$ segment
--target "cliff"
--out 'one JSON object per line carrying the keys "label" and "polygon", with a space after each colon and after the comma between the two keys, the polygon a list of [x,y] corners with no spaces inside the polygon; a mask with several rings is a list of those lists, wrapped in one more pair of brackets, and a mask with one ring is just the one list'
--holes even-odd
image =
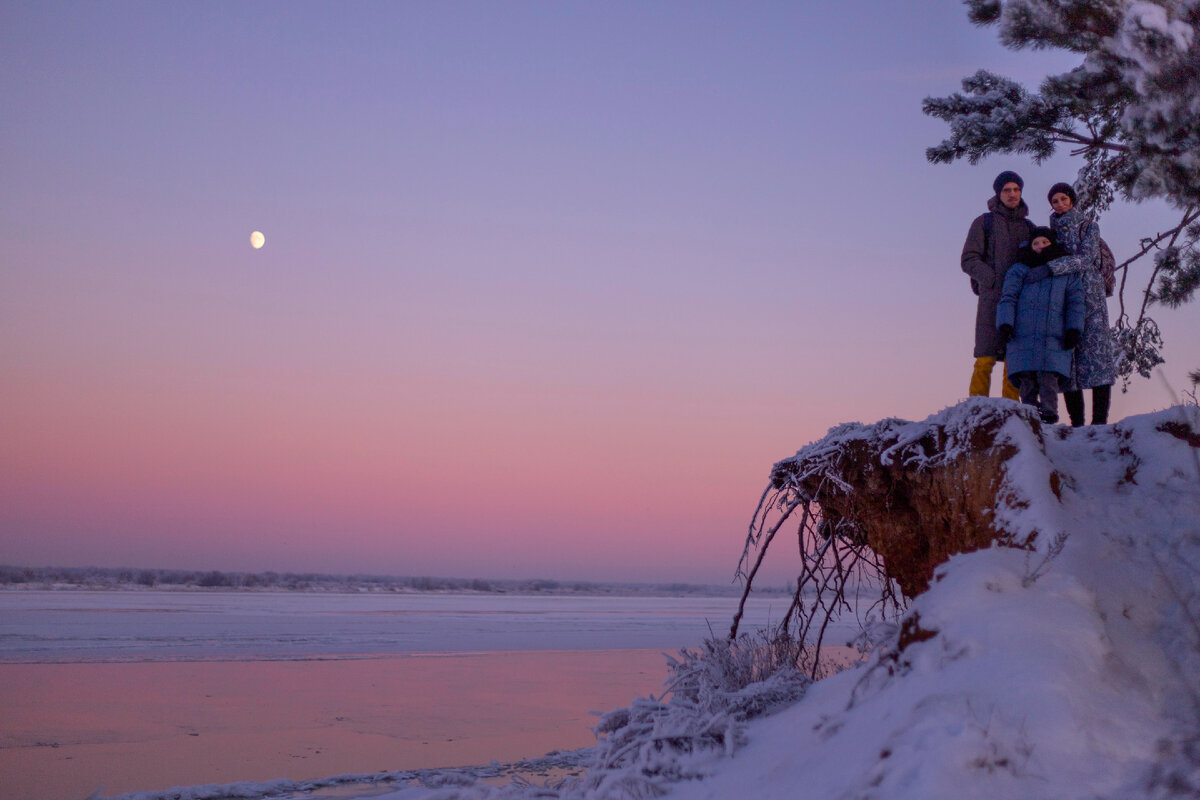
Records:
{"label": "cliff", "polygon": [[875,648],[865,665],[811,685],[802,699],[774,716],[750,722],[746,746],[700,781],[676,787],[670,797],[714,800],[728,797],[899,800],[938,798],[1101,798],[1200,797],[1200,410],[1180,407],[1081,430],[1043,425],[1027,409],[1005,400],[973,399],[917,422],[895,420],[839,426],[772,469],[773,489],[819,505],[825,533],[860,538],[883,555],[884,567],[913,600],[900,618],[874,627]]}
{"label": "cliff", "polygon": [[[927,589],[936,567],[952,556],[997,544],[1035,551],[1051,548],[1067,532],[1066,504],[1076,500],[1077,470],[1101,471],[1106,494],[1136,494],[1142,461],[1127,445],[1132,433],[1123,425],[1078,429],[1044,425],[1030,406],[976,397],[919,423],[890,418],[871,425],[844,424],[774,467],[770,479],[775,490],[792,491],[819,506],[826,530],[859,539],[882,557],[888,575],[910,599]],[[1153,423],[1155,434],[1182,447],[1182,453],[1200,446],[1200,440],[1182,420],[1169,415]]]}

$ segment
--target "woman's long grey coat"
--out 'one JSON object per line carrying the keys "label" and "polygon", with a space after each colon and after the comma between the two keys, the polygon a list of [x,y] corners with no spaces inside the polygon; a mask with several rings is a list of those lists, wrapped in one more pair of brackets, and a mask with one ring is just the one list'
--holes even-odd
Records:
{"label": "woman's long grey coat", "polygon": [[1049,265],[1052,275],[1078,274],[1083,281],[1085,300],[1085,321],[1081,340],[1076,348],[1072,373],[1064,390],[1075,390],[1114,384],[1116,377],[1114,352],[1108,317],[1107,303],[1104,282],[1099,270],[1099,244],[1100,234],[1098,225],[1083,215],[1076,207],[1064,214],[1052,213],[1051,224],[1056,236],[1056,241],[1066,249],[1069,255],[1051,261]]}

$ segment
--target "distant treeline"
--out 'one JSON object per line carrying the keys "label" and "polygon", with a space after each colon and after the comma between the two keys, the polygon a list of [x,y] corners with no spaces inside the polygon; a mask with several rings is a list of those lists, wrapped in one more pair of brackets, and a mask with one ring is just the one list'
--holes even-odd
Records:
{"label": "distant treeline", "polygon": [[[691,595],[738,595],[742,587],[676,583],[661,584],[609,583],[539,579],[501,579],[379,576],[375,575],[334,575],[314,573],[268,572],[255,573],[181,570],[85,567],[29,567],[0,565],[0,588],[134,589],[139,588],[359,592],[460,592],[514,594],[650,595],[682,596]],[[781,593],[789,590],[779,587]]]}

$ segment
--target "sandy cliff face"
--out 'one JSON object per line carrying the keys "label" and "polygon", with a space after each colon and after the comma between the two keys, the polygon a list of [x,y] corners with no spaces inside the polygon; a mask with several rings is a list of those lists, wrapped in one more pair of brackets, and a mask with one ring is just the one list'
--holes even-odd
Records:
{"label": "sandy cliff face", "polygon": [[[1030,407],[979,398],[917,424],[891,418],[871,425],[852,423],[835,428],[824,438],[774,466],[771,479],[775,489],[790,488],[821,507],[825,533],[835,532],[865,543],[883,558],[888,574],[910,599],[927,590],[935,568],[954,554],[969,552],[998,543],[1028,549],[1045,549],[1064,531],[1061,504],[1064,489],[1074,482],[1067,463],[1088,436],[1121,465],[1113,474],[1112,490],[1135,484],[1139,459],[1120,443],[1128,435],[1118,426],[1074,430],[1061,426],[1044,426]],[[1157,428],[1193,448],[1200,447],[1200,442],[1185,424],[1164,419]],[[1058,446],[1073,441],[1075,448]]]}
{"label": "sandy cliff face", "polygon": [[[813,458],[803,453],[776,466],[771,479],[778,488],[792,483],[808,498],[820,505],[826,524],[836,532],[852,531],[884,559],[889,575],[898,582],[905,595],[912,598],[926,589],[935,567],[954,553],[971,551],[1011,537],[996,528],[994,509],[1003,485],[1005,464],[1017,453],[1014,445],[999,439],[1006,417],[987,415],[967,433],[967,446],[957,446],[956,435],[964,431],[947,430],[946,424],[930,424],[919,439],[904,441],[905,429],[889,420],[863,429],[864,436],[843,439],[834,454],[818,451],[822,469],[813,469]],[[1034,429],[1030,432],[1040,438],[1041,430]]]}

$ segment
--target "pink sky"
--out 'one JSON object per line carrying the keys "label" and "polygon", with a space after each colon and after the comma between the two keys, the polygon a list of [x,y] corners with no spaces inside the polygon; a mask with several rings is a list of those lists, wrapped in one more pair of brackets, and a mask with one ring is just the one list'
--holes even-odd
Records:
{"label": "pink sky", "polygon": [[[922,154],[945,130],[919,113],[922,97],[953,92],[960,78],[983,66],[1029,81],[1074,63],[1057,54],[1005,52],[951,0],[921,4],[860,2],[833,4],[504,4],[279,4],[33,3],[7,6],[0,34],[0,147],[0,365],[0,563],[706,582],[728,581],[771,465],[841,421],[923,417],[965,397],[975,305],[957,262],[963,238],[1001,168],[1021,171],[1035,220],[1046,220],[1045,188],[1078,169],[1068,158],[931,167]],[[1197,308],[1158,313],[1169,344],[1166,376],[1178,391],[1200,360]],[[1160,206],[1115,208],[1101,223],[1119,258],[1164,218]],[[1171,404],[1162,383],[1143,381],[1113,401],[1117,418]],[[248,246],[254,229],[267,234],[262,251]],[[792,566],[781,559],[771,576],[785,581]]]}

